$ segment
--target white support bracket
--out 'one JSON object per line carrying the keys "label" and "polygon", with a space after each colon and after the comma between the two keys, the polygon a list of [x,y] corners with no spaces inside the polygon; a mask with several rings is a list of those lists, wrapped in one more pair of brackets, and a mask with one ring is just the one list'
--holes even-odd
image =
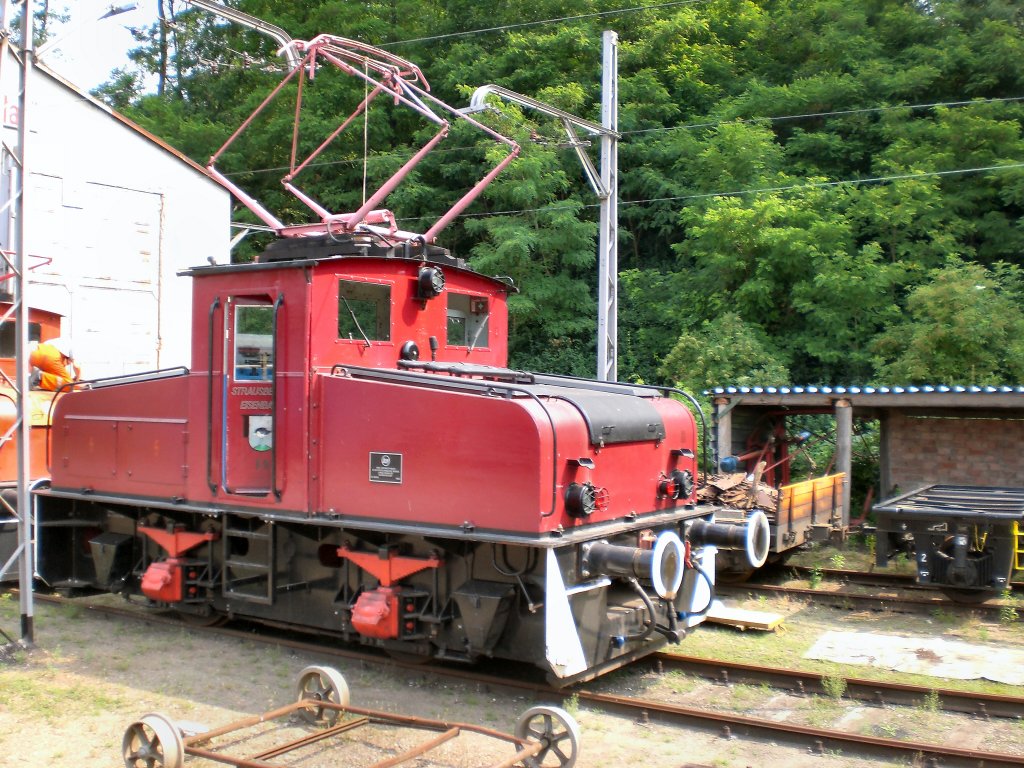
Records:
{"label": "white support bracket", "polygon": [[293,69],[299,66],[302,57],[297,49],[291,36],[281,28],[236,9],[211,0],[185,0],[191,5],[259,32],[273,39],[279,46],[277,53],[287,60],[289,68]]}

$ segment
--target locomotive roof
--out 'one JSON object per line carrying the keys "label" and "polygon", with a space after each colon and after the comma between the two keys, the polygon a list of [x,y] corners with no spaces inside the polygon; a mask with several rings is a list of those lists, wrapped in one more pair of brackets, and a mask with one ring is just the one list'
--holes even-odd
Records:
{"label": "locomotive roof", "polygon": [[290,267],[308,267],[328,261],[363,259],[392,259],[399,262],[434,265],[466,271],[493,282],[509,292],[518,291],[510,279],[484,275],[473,270],[464,259],[452,255],[448,249],[419,241],[389,242],[376,235],[353,235],[282,238],[271,242],[254,262],[222,265],[203,265],[190,268],[179,273],[184,276],[196,276],[219,273]]}

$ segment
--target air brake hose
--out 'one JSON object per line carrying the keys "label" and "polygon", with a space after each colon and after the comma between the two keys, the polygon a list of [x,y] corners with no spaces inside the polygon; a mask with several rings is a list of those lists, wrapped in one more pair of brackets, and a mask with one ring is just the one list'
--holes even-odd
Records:
{"label": "air brake hose", "polygon": [[638,594],[644,603],[649,615],[649,619],[645,624],[645,629],[637,635],[631,635],[627,636],[629,640],[642,641],[646,640],[654,631],[656,627],[656,615],[654,606],[650,598],[635,578],[630,577],[624,579]]}

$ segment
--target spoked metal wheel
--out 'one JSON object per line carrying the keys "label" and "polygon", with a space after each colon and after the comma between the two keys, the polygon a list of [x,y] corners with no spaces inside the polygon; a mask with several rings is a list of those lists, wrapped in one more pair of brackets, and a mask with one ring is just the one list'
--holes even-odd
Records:
{"label": "spoked metal wheel", "polygon": [[575,763],[578,755],[580,738],[578,724],[563,708],[539,706],[527,710],[518,721],[515,731],[516,737],[525,741],[542,742],[546,747],[534,757],[524,761],[528,768],[540,768],[548,766],[563,768],[571,768]]}
{"label": "spoked metal wheel", "polygon": [[[298,678],[297,691],[299,701],[310,700],[318,702],[327,702],[346,707],[350,701],[349,687],[341,673],[330,667],[310,666],[303,669]],[[308,722],[329,727],[334,725],[342,713],[338,710],[327,707],[308,707],[299,710],[300,715]]]}
{"label": "spoked metal wheel", "polygon": [[170,719],[161,714],[148,714],[133,724],[126,730],[123,740],[123,755],[126,768],[182,768],[184,761],[184,745],[180,731]]}

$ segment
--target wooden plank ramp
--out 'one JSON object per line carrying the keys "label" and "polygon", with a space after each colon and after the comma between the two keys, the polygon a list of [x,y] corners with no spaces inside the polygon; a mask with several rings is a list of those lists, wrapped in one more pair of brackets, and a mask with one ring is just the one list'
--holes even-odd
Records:
{"label": "wooden plank ramp", "polygon": [[725,605],[719,600],[715,600],[705,616],[706,621],[713,623],[731,626],[743,631],[748,629],[769,632],[782,632],[786,629],[783,624],[785,617],[780,614],[768,612],[743,609]]}

